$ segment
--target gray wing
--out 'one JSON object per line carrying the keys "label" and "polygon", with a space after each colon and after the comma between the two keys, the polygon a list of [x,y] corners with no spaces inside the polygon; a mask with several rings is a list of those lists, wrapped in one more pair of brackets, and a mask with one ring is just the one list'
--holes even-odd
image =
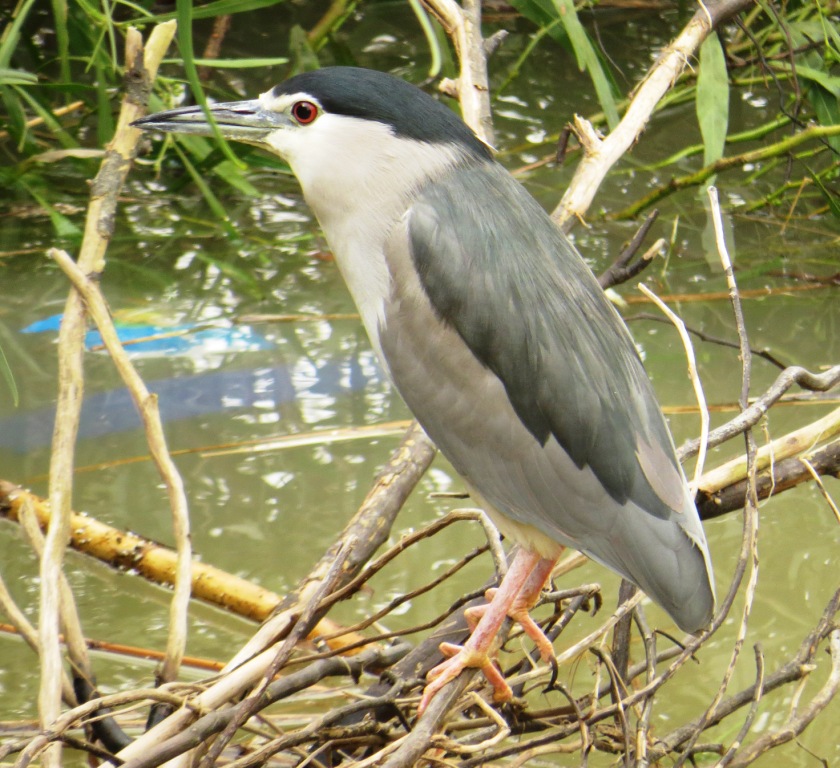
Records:
{"label": "gray wing", "polygon": [[[499,166],[492,164],[459,169],[425,188],[388,244],[387,258],[395,279],[380,331],[380,344],[398,390],[437,446],[487,503],[507,519],[534,527],[555,541],[578,548],[637,583],[683,626],[694,630],[707,623],[713,602],[705,539],[674,454],[670,435],[631,338],[582,259],[533,199]],[[478,210],[473,200],[498,201],[491,211]]]}

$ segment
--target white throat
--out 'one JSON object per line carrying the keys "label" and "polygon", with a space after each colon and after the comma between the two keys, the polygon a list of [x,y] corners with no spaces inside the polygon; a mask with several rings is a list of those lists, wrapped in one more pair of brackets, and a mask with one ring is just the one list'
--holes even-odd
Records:
{"label": "white throat", "polygon": [[267,137],[267,143],[288,162],[301,185],[306,200],[317,217],[359,311],[372,343],[381,357],[378,340],[385,300],[390,292],[390,278],[384,254],[384,245],[392,230],[409,208],[418,190],[428,181],[443,174],[462,159],[462,154],[455,145],[430,144],[395,136],[390,128],[384,124],[358,118],[324,113],[311,125],[276,131]]}

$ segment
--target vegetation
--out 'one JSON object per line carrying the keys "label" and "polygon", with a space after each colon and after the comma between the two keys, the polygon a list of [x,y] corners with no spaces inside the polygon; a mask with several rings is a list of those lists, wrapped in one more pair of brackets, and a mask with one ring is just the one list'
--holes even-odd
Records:
{"label": "vegetation", "polygon": [[[287,63],[289,73],[317,65],[321,53],[328,59],[353,64],[353,54],[334,41],[357,4],[336,0],[312,30],[292,29],[287,58],[224,59],[212,37],[204,55],[195,55],[194,22],[217,18],[217,35],[230,18],[276,4],[268,0],[221,0],[197,7],[181,1],[173,13],[153,13],[153,3],[120,3],[102,8],[98,3],[53,1],[51,14],[33,0],[21,0],[11,13],[0,41],[0,93],[5,117],[3,187],[17,199],[44,207],[51,217],[58,239],[78,238],[80,233],[44,191],[48,185],[44,164],[67,158],[86,158],[84,150],[105,146],[115,133],[114,113],[122,82],[121,41],[129,25],[144,29],[171,19],[178,19],[177,55],[167,60],[167,75],[157,78],[149,104],[151,111],[179,100],[185,91],[202,104],[207,90],[217,97],[228,96],[224,74]],[[808,212],[840,218],[836,187],[840,146],[840,34],[836,26],[837,3],[824,0],[785,5],[757,3],[719,34],[710,34],[701,47],[697,64],[684,73],[656,109],[660,111],[694,101],[704,142],[643,168],[672,179],[610,216],[633,216],[679,188],[705,183],[717,173],[741,171],[755,178],[787,165],[784,181],[760,198],[748,201],[750,209],[787,215],[793,205],[808,206]],[[513,83],[526,57],[547,38],[572,50],[580,67],[589,75],[602,112],[589,117],[595,125],[613,129],[625,104],[607,53],[599,49],[595,35],[586,29],[586,7],[578,12],[570,1],[515,0],[513,7],[536,26],[531,42],[512,65],[493,75],[503,89]],[[180,159],[195,178],[209,171],[241,191],[255,192],[234,152],[244,152],[249,166],[269,162],[246,149],[222,147],[198,138],[180,142],[187,156]],[[729,101],[750,88],[767,85],[778,98],[778,113],[768,122],[734,134],[729,133]],[[432,71],[455,75],[452,56],[441,56],[440,43],[427,14],[418,4],[416,9],[431,48]],[[212,202],[212,184],[202,190]],[[94,168],[95,158],[89,158],[84,168]]]}

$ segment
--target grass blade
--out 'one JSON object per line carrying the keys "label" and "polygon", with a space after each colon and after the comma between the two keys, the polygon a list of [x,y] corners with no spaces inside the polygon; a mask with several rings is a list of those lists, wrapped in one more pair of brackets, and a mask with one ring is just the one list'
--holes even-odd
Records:
{"label": "grass blade", "polygon": [[1,346],[0,347],[0,372],[5,380],[11,395],[12,402],[15,407],[18,407],[19,403],[19,393],[13,373]]}
{"label": "grass blade", "polygon": [[603,68],[597,52],[579,19],[572,0],[554,0],[555,9],[564,26],[575,53],[580,68],[587,71],[593,83],[600,104],[610,129],[614,129],[620,120],[609,77]]}
{"label": "grass blade", "polygon": [[704,166],[711,165],[723,156],[728,127],[729,107],[729,84],[724,53],[717,34],[712,32],[701,45],[699,58],[700,62],[696,92],[696,110],[704,147]]}

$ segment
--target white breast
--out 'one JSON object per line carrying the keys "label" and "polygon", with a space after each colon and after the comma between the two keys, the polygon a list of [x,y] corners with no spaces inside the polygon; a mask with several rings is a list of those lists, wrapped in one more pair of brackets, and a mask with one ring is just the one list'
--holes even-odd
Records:
{"label": "white breast", "polygon": [[288,161],[302,187],[305,198],[319,221],[373,344],[380,356],[379,328],[384,318],[384,302],[390,291],[390,277],[384,254],[384,244],[395,226],[406,213],[418,191],[425,183],[451,168],[463,158],[456,146],[424,143],[396,136],[387,125],[357,118],[324,113],[313,123],[293,131],[279,131],[267,138],[269,144]]}

